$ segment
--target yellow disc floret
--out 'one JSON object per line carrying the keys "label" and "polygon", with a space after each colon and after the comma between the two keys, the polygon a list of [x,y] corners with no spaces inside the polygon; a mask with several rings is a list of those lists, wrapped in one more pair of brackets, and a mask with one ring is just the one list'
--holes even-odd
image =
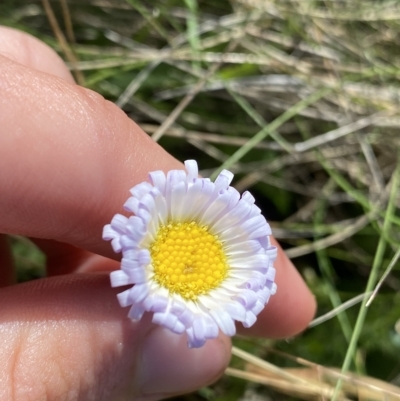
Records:
{"label": "yellow disc floret", "polygon": [[215,235],[210,233],[206,226],[202,226],[192,220],[192,222],[172,223],[160,227],[155,240],[150,247],[151,256],[154,273],[153,279],[171,292],[179,294],[186,300],[196,300],[199,295],[207,294],[211,290],[218,287],[228,275],[228,264],[222,244]]}

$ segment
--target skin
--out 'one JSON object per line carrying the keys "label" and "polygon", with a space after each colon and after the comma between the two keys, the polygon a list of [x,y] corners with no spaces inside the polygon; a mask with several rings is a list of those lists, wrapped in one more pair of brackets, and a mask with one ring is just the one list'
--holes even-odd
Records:
{"label": "skin", "polygon": [[[118,108],[94,92],[76,85],[62,60],[47,46],[29,35],[7,28],[0,29],[0,233],[24,235],[32,238],[47,255],[48,278],[15,286],[15,273],[5,237],[0,234],[0,375],[0,400],[93,401],[154,400],[194,390],[215,381],[222,374],[230,359],[230,340],[223,335],[199,349],[188,350],[184,336],[177,336],[151,323],[149,315],[139,322],[133,322],[126,318],[127,311],[118,305],[115,294],[122,289],[111,289],[107,273],[119,267],[118,256],[113,253],[109,244],[101,239],[102,228],[116,212],[120,212],[131,187],[145,179],[149,170],[183,168],[181,164],[154,142]],[[278,291],[261,314],[255,326],[247,330],[237,327],[242,334],[276,338],[292,336],[302,331],[313,317],[315,310],[315,300],[291,263],[282,251],[276,263]]]}

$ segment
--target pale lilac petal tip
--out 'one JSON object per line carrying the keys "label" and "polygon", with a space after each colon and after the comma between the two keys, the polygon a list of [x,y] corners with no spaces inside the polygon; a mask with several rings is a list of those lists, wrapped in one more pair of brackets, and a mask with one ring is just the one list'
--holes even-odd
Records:
{"label": "pale lilac petal tip", "polygon": [[229,186],[234,176],[234,174],[227,170],[223,170],[218,176],[215,181],[215,185],[218,190],[223,189],[227,189]]}
{"label": "pale lilac petal tip", "polygon": [[144,182],[137,185],[130,190],[130,193],[136,198],[140,200],[142,196],[146,194],[152,189],[152,185],[151,184],[147,182]]}
{"label": "pale lilac petal tip", "polygon": [[111,228],[117,232],[122,234],[123,233],[125,232],[127,223],[128,222],[128,218],[120,214],[116,214],[113,218],[111,222]]}
{"label": "pale lilac petal tip", "polygon": [[120,239],[120,237],[116,237],[111,240],[111,245],[115,253],[120,253],[122,250],[122,245]]}
{"label": "pale lilac petal tip", "polygon": [[113,228],[112,228],[110,224],[107,224],[103,229],[102,238],[105,240],[112,240],[117,234]]}
{"label": "pale lilac petal tip", "polygon": [[187,177],[187,182],[189,183],[193,183],[196,178],[198,178],[198,166],[196,161],[194,160],[188,160],[184,163],[188,174]]}
{"label": "pale lilac petal tip", "polygon": [[117,293],[117,298],[119,302],[121,307],[125,307],[130,305],[131,304],[129,300],[129,298],[130,290],[125,290],[125,291],[118,294]]}
{"label": "pale lilac petal tip", "polygon": [[114,271],[110,273],[110,278],[112,288],[113,287],[117,287],[131,284],[135,281],[131,281],[128,276],[124,271],[120,270],[116,271]]}
{"label": "pale lilac petal tip", "polygon": [[141,319],[145,312],[145,310],[141,304],[133,304],[130,309],[128,313],[128,318],[129,316],[132,320],[136,320],[137,321]]}
{"label": "pale lilac petal tip", "polygon": [[149,179],[152,185],[156,188],[163,194],[165,194],[166,182],[166,177],[163,171],[156,171],[149,173]]}

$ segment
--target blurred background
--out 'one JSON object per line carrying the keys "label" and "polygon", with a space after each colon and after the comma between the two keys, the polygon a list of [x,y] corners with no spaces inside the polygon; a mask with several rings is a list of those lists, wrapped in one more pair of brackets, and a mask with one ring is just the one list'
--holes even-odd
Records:
{"label": "blurred background", "polygon": [[[240,191],[251,190],[274,232],[318,299],[318,317],[307,331],[295,338],[277,341],[243,338],[234,338],[234,356],[225,376],[216,384],[178,399],[185,400],[368,400],[400,400],[400,281],[399,267],[400,245],[399,185],[400,113],[400,6],[397,1],[337,0],[326,1],[284,0],[157,0],[150,2],[139,0],[1,0],[0,5],[0,23],[26,31],[46,42],[64,58],[79,84],[97,91],[120,107],[151,136],[178,159],[196,158],[204,176],[215,177],[222,167],[235,172],[234,186]],[[21,282],[44,276],[44,256],[25,238],[13,237],[12,241]]]}

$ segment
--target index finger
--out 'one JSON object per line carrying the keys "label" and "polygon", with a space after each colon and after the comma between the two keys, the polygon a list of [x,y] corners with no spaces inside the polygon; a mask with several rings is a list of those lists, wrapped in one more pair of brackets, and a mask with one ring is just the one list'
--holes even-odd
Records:
{"label": "index finger", "polygon": [[103,255],[114,257],[111,247],[101,239],[103,225],[109,221],[115,212],[120,211],[131,187],[145,179],[150,170],[166,170],[183,167],[180,163],[155,143],[115,105],[93,91],[68,83],[60,78],[25,67],[0,55],[0,125],[2,133],[0,137],[0,169],[2,173],[0,179],[0,190],[3,195],[0,200],[0,210],[5,211],[0,222],[0,231],[41,238],[50,238],[69,243]]}

